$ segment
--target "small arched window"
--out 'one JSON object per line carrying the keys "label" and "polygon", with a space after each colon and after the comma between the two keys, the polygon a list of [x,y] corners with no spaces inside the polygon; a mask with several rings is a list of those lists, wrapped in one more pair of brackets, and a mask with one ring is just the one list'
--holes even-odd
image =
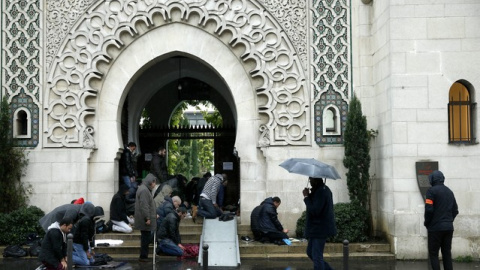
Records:
{"label": "small arched window", "polygon": [[337,107],[333,105],[328,105],[323,111],[323,135],[340,135],[340,122],[339,111]]}
{"label": "small arched window", "polygon": [[20,108],[15,112],[14,116],[13,127],[14,134],[14,138],[30,138],[31,136],[31,120],[29,111],[24,108]]}
{"label": "small arched window", "polygon": [[472,102],[472,93],[463,82],[456,81],[451,87],[449,93],[448,113],[449,123],[449,143],[474,143],[475,141],[474,135],[473,112],[476,104]]}

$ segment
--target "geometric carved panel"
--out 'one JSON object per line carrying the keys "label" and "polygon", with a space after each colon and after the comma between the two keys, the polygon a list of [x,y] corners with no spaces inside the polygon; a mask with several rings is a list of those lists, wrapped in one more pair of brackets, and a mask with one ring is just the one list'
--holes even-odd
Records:
{"label": "geometric carved panel", "polygon": [[[350,12],[349,1],[341,0],[314,0],[312,8],[313,20],[312,30],[313,34],[312,57],[312,84],[314,89],[315,141],[319,144],[339,144],[343,143],[343,131],[346,120],[346,114],[347,102],[349,98],[351,89],[351,74],[350,17]],[[341,135],[325,135],[318,130],[322,127],[323,109],[330,104],[334,105],[340,110],[341,118]]]}
{"label": "geometric carved panel", "polygon": [[2,92],[8,99],[11,114],[10,127],[12,131],[13,113],[19,108],[28,111],[30,116],[30,124],[31,136],[28,138],[17,139],[16,141],[19,145],[27,147],[34,147],[38,145],[39,139],[39,100],[41,100],[42,67],[41,30],[42,20],[41,1],[30,0],[8,1],[10,0],[2,1],[2,67]]}
{"label": "geometric carved panel", "polygon": [[[310,145],[310,119],[308,95],[305,85],[305,76],[300,59],[288,37],[274,18],[257,1],[231,1],[221,0],[179,1],[123,0],[116,1],[101,1],[88,8],[72,28],[53,59],[48,79],[48,87],[44,103],[45,107],[44,124],[45,130],[44,147],[78,147],[91,148],[95,147],[94,133],[97,93],[102,89],[97,89],[89,83],[92,78],[103,80],[103,74],[96,65],[100,60],[109,63],[115,59],[107,50],[107,46],[114,46],[122,50],[125,46],[120,38],[125,32],[135,39],[140,38],[137,22],[142,21],[150,30],[172,23],[183,23],[207,31],[232,48],[240,45],[246,49],[238,60],[242,62],[255,61],[255,67],[249,72],[252,78],[261,78],[264,84],[255,89],[258,99],[258,113],[266,116],[258,128],[260,133],[259,146],[289,145]],[[180,18],[173,16],[181,9]],[[165,20],[153,19],[159,15]],[[209,27],[213,23],[216,27]],[[164,42],[167,38],[157,42]]]}
{"label": "geometric carved panel", "polygon": [[[320,95],[320,99],[315,103],[315,117],[314,121],[315,125],[315,139],[318,144],[339,144],[343,143],[345,129],[348,111],[348,105],[346,101],[342,98],[341,94],[335,91],[330,87],[328,91],[324,92]],[[330,105],[334,105],[339,111],[340,123],[340,134],[334,135],[324,135],[322,131],[324,130],[323,125],[323,113],[325,108]]]}

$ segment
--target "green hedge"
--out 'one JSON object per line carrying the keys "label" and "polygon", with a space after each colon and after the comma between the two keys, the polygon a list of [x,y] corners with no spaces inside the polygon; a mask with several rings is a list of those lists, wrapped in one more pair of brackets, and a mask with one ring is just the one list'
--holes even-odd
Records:
{"label": "green hedge", "polygon": [[31,233],[35,233],[43,238],[44,232],[39,223],[39,219],[45,215],[43,211],[39,208],[35,206],[31,206],[29,207],[23,207],[7,214],[5,213],[0,213],[0,245],[22,244],[26,241],[26,237]]}
{"label": "green hedge", "polygon": [[[337,227],[337,235],[328,241],[337,242],[342,242],[346,239],[350,242],[364,242],[368,240],[368,226],[367,222],[368,214],[363,208],[357,205],[349,203],[338,203],[334,205],[336,229]],[[306,214],[305,210],[297,221],[296,234],[297,238],[304,238],[304,233]]]}

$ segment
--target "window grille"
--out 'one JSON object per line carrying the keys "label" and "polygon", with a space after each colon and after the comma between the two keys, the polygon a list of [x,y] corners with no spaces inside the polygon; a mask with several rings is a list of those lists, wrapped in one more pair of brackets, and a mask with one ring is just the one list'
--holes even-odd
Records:
{"label": "window grille", "polygon": [[457,82],[453,84],[450,90],[448,107],[449,127],[449,143],[475,143],[475,139],[473,135],[474,128],[474,124],[472,115],[476,104],[471,102],[471,96],[467,88],[462,84]]}

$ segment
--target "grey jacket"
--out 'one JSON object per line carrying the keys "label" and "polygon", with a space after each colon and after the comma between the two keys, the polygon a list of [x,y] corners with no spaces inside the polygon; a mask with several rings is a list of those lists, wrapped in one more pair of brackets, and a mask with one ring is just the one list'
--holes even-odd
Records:
{"label": "grey jacket", "polygon": [[78,219],[80,213],[87,214],[87,210],[91,210],[94,206],[90,204],[90,205],[83,204],[79,205],[73,204],[66,204],[57,207],[53,210],[40,219],[39,222],[44,231],[47,232],[48,228],[51,224],[55,222],[60,222],[64,218],[70,218],[75,223]]}
{"label": "grey jacket", "polygon": [[[135,228],[136,228],[142,231],[153,231],[157,228],[156,221],[156,211],[155,202],[150,188],[149,187],[151,183],[156,181],[156,177],[152,174],[148,174],[143,180],[142,184],[138,189],[136,193],[135,212]],[[147,226],[146,222],[149,218],[151,224]]]}

